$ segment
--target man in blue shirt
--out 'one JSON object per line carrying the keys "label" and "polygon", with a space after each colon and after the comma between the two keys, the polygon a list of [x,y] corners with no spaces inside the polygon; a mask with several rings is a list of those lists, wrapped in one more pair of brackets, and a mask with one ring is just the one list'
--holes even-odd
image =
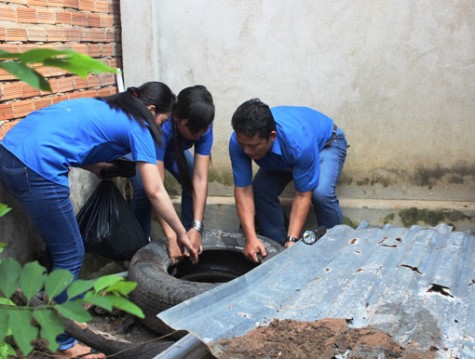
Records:
{"label": "man in blue shirt", "polygon": [[[258,99],[251,99],[238,107],[232,118],[233,133],[229,143],[229,150],[233,171],[236,207],[246,239],[244,254],[253,261],[258,262],[258,254],[267,255],[264,245],[257,237],[254,219],[254,213],[263,235],[289,247],[299,239],[309,211],[310,205],[313,204],[318,224],[329,228],[342,223],[342,213],[336,193],[336,187],[345,159],[348,145],[343,131],[335,125],[333,120],[318,111],[305,107],[293,107],[283,106],[271,108]],[[288,183],[293,180],[296,193],[291,208],[288,230],[285,226],[285,218],[279,198]],[[252,179],[252,159],[260,168]]]}

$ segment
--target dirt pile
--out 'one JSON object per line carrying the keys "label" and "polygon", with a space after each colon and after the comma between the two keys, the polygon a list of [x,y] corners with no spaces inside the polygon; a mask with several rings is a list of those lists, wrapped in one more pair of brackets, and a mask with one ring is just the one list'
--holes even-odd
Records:
{"label": "dirt pile", "polygon": [[259,327],[242,337],[238,337],[231,340],[222,340],[211,345],[212,352],[217,358],[236,359],[286,358],[301,359],[306,358],[310,359],[321,358],[349,359],[364,358],[383,358],[430,359],[435,358],[435,351],[424,352],[412,349],[403,348],[392,340],[391,336],[377,329],[368,327],[364,328],[349,328],[344,319],[323,319],[315,322],[298,322],[290,320],[273,320],[267,327]]}

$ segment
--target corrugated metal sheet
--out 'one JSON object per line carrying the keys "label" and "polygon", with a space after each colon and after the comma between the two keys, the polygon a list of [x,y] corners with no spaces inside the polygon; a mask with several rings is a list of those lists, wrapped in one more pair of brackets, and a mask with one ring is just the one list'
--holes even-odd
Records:
{"label": "corrugated metal sheet", "polygon": [[301,321],[313,321],[324,318],[346,318],[351,327],[362,327],[370,325],[389,333],[399,345],[428,349],[431,345],[439,348],[437,357],[450,358],[475,358],[475,237],[472,233],[451,232],[451,227],[442,224],[434,228],[413,227],[409,228],[353,228],[343,225],[332,228],[314,246],[300,242],[245,275],[161,313],[158,317],[175,329],[183,329],[193,333],[210,346],[218,339],[240,336],[261,325],[265,325],[274,319],[291,319]]}

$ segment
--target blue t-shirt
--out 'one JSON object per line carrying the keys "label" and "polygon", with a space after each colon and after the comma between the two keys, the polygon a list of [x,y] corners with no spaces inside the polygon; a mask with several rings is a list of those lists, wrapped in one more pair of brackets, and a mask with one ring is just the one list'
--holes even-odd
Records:
{"label": "blue t-shirt", "polygon": [[[172,116],[162,125],[162,133],[163,131],[162,142],[160,146],[156,145],[156,159],[163,162],[166,156],[174,159],[174,122]],[[195,148],[195,153],[205,156],[210,156],[211,150],[213,143],[213,136],[212,125],[207,130],[198,140],[193,142],[181,137],[181,147],[184,151],[189,149],[194,146]]]}
{"label": "blue t-shirt", "polygon": [[74,167],[101,162],[108,162],[127,153],[132,153],[132,160],[152,163],[156,163],[153,139],[148,127],[144,127],[135,120],[130,118],[122,111],[111,109],[106,102],[92,98],[85,98],[63,101],[31,113],[7,133],[2,143],[4,147],[22,161],[29,168],[46,179],[58,184],[67,186],[69,167]]}
{"label": "blue t-shirt", "polygon": [[[269,152],[262,158],[255,161],[258,166],[264,170],[282,172],[291,172],[293,177],[295,190],[299,192],[307,192],[317,187],[319,176],[319,154],[331,136],[333,129],[333,120],[320,112],[306,107],[298,107],[280,106],[271,109],[276,125],[277,136]],[[246,155],[237,141],[235,131],[230,137],[229,148],[235,187],[246,187],[252,184],[252,163],[250,158]]]}

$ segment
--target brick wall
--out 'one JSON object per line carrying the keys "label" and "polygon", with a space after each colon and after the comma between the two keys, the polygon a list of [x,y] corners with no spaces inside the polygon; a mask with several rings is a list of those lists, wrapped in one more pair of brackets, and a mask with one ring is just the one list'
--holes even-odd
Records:
{"label": "brick wall", "polygon": [[[21,52],[36,48],[53,48],[58,50],[69,49],[86,54],[102,61],[115,68],[122,68],[122,63],[119,0],[12,0],[8,1],[0,0],[0,49],[11,52]],[[17,80],[0,68],[0,141],[6,132],[25,116],[32,111],[62,100],[80,97],[106,96],[117,92],[115,74],[90,75],[86,78],[75,76],[55,68],[40,67],[36,69],[49,80],[52,89],[51,93],[37,90]]]}

